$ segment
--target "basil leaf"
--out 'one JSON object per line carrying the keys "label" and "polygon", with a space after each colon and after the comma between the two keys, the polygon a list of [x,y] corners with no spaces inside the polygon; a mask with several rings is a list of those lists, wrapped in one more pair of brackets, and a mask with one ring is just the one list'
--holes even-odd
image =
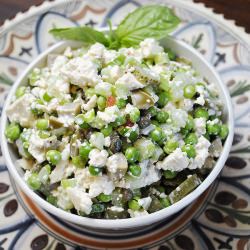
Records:
{"label": "basil leaf", "polygon": [[128,15],[120,24],[117,29],[115,33],[117,38],[122,46],[128,47],[133,46],[139,44],[143,40],[147,38],[154,38],[158,40],[164,37],[177,26],[180,22],[179,18],[174,14],[172,10],[164,6],[156,5],[149,5],[147,6],[141,7],[137,9],[133,12]]}
{"label": "basil leaf", "polygon": [[103,44],[103,45],[107,46],[109,45],[109,41],[105,36],[103,33],[86,26],[81,27],[65,28],[53,29],[48,32],[50,33],[57,38],[69,40],[81,41],[87,44],[92,44],[98,42]]}

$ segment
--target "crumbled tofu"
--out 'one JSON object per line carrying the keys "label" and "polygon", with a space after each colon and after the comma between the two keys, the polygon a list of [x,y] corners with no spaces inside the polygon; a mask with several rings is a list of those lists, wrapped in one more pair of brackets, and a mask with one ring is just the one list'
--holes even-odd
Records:
{"label": "crumbled tofu", "polygon": [[11,122],[15,122],[20,123],[21,126],[26,127],[32,127],[35,121],[35,118],[31,111],[30,107],[32,102],[36,99],[35,98],[32,94],[26,93],[28,94],[25,94],[16,100],[6,109],[6,113],[8,117]]}
{"label": "crumbled tofu", "polygon": [[57,189],[52,191],[52,195],[56,197],[57,199],[57,206],[62,209],[67,210],[72,209],[74,206],[70,198],[68,193],[68,189],[65,189],[60,186]]}
{"label": "crumbled tofu", "polygon": [[121,69],[118,65],[115,65],[113,66],[110,65],[103,69],[102,71],[102,78],[105,82],[106,81],[113,83],[117,81],[119,77],[120,78],[123,74],[123,71]]}
{"label": "crumbled tofu", "polygon": [[194,120],[195,132],[196,132],[198,136],[202,135],[206,133],[206,119],[204,118],[195,118]]}
{"label": "crumbled tofu", "polygon": [[106,147],[110,147],[111,143],[111,140],[109,136],[107,137],[105,137],[104,140],[104,146]]}
{"label": "crumbled tofu", "polygon": [[203,106],[204,106],[205,102],[205,99],[203,95],[200,95],[195,101],[195,103],[200,105]]}
{"label": "crumbled tofu", "polygon": [[108,156],[108,152],[105,150],[101,150],[101,151],[98,149],[92,149],[89,154],[89,165],[91,165],[97,167],[101,167],[105,166],[105,165],[107,161]]}
{"label": "crumbled tofu", "polygon": [[80,211],[85,213],[86,214],[90,214],[90,213],[92,209],[92,205],[93,203],[89,195],[90,194],[88,194],[82,190],[76,187],[72,188],[68,188],[67,191],[68,195],[70,199],[77,211]]}
{"label": "crumbled tofu", "polygon": [[165,157],[163,161],[157,163],[156,166],[159,169],[175,171],[179,172],[188,167],[189,161],[188,157],[187,157],[186,153],[182,152],[183,151],[179,148],[178,148],[170,154],[166,157]]}

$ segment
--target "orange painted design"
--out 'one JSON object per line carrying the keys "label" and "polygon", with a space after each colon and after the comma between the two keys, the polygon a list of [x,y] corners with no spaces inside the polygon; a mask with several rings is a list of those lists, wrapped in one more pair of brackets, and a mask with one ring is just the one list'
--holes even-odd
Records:
{"label": "orange painted design", "polygon": [[100,14],[105,12],[106,10],[105,8],[101,9],[95,9],[91,7],[88,5],[86,5],[78,14],[71,16],[71,19],[75,21],[80,19],[84,18],[87,12],[89,11],[96,14]]}
{"label": "orange painted design", "polygon": [[14,45],[14,39],[16,38],[22,40],[27,40],[31,38],[33,34],[32,32],[26,35],[27,36],[22,36],[14,34],[11,34],[10,37],[10,41],[6,49],[1,54],[5,56],[9,56],[13,51],[15,46]]}
{"label": "orange painted design", "polygon": [[249,243],[250,245],[250,239],[248,238],[241,238],[243,239],[239,239],[239,241],[237,243],[237,250],[244,250],[246,245]]}
{"label": "orange painted design", "polygon": [[44,211],[35,204],[34,204],[32,200],[21,191],[19,191],[25,203],[29,208],[38,220],[50,230],[56,234],[62,236],[68,240],[82,246],[103,249],[103,248],[114,249],[132,249],[155,243],[161,240],[170,234],[177,230],[188,222],[203,203],[206,199],[210,191],[208,190],[200,196],[191,207],[184,211],[174,223],[168,227],[159,230],[151,233],[148,235],[142,236],[135,239],[128,239],[124,241],[120,240],[114,240],[110,241],[104,240],[97,240],[97,239],[84,236],[84,237],[73,233],[54,223],[53,219],[48,216]]}

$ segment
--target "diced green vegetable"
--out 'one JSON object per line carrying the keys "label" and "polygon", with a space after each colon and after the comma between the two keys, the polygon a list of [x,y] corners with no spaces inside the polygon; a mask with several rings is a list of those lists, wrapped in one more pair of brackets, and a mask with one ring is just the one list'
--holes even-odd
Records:
{"label": "diced green vegetable", "polygon": [[89,166],[88,170],[89,168],[89,173],[94,176],[95,176],[99,175],[102,171],[102,168],[92,166]]}
{"label": "diced green vegetable", "polygon": [[107,195],[103,193],[101,193],[101,194],[97,196],[97,199],[102,202],[106,202],[104,203],[109,202],[112,200],[112,199],[111,195]]}
{"label": "diced green vegetable", "polygon": [[36,125],[37,129],[42,130],[47,130],[49,127],[49,120],[45,119],[39,119],[36,121]]}
{"label": "diced green vegetable", "polygon": [[41,186],[41,182],[37,173],[32,173],[28,178],[27,182],[30,188],[32,188],[34,190],[39,190]]}
{"label": "diced green vegetable", "polygon": [[196,151],[193,145],[187,144],[183,146],[181,147],[183,148],[181,148],[183,152],[187,152],[186,153],[189,158],[194,158],[196,155]]}
{"label": "diced green vegetable", "polygon": [[141,175],[141,167],[138,165],[132,164],[134,165],[130,165],[128,171],[129,169],[129,171],[132,175],[137,177]]}
{"label": "diced green vegetable", "polygon": [[228,125],[224,125],[224,124],[221,126],[220,133],[219,135],[222,140],[225,140],[229,132],[229,130],[227,126]]}
{"label": "diced green vegetable", "polygon": [[130,147],[126,149],[125,155],[128,161],[128,162],[133,163],[139,160],[140,152],[134,147]]}
{"label": "diced green vegetable", "polygon": [[26,88],[25,86],[22,86],[18,87],[15,94],[16,98],[19,98],[25,94]]}
{"label": "diced green vegetable", "polygon": [[84,142],[83,142],[79,148],[79,154],[83,159],[87,159],[89,154],[92,149],[92,146],[86,141]]}
{"label": "diced green vegetable", "polygon": [[165,145],[163,149],[164,149],[165,153],[169,154],[173,152],[179,145],[180,144],[176,141],[172,139],[173,140],[168,140]]}
{"label": "diced green vegetable", "polygon": [[190,176],[183,182],[173,191],[169,194],[169,198],[171,202],[171,203],[175,203],[182,199],[183,198],[192,191],[198,186],[200,185],[201,181],[197,175],[195,174],[191,176]]}

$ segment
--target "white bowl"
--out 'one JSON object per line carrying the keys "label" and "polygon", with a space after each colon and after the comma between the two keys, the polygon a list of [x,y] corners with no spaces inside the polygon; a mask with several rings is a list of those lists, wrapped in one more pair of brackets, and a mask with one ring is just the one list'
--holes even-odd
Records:
{"label": "white bowl", "polygon": [[229,134],[225,142],[223,150],[212,171],[202,183],[196,189],[181,200],[171,206],[154,213],[141,217],[116,220],[96,219],[83,217],[66,212],[52,205],[42,198],[35,192],[31,190],[25,182],[23,178],[24,174],[23,170],[15,166],[15,162],[18,158],[18,156],[12,145],[7,142],[4,134],[5,128],[8,122],[6,114],[6,108],[9,106],[17,88],[21,85],[25,85],[28,75],[34,67],[40,67],[45,65],[48,53],[61,53],[67,46],[78,47],[82,45],[80,43],[67,41],[56,44],[48,49],[37,57],[37,59],[32,62],[14,84],[11,89],[7,98],[2,112],[1,131],[1,145],[4,158],[5,158],[8,169],[15,181],[26,194],[30,198],[37,204],[44,209],[64,220],[83,226],[95,229],[104,229],[113,230],[143,227],[161,221],[179,211],[191,203],[207,189],[213,182],[219,174],[223,167],[229,153],[233,138],[234,123],[232,106],[230,96],[226,88],[213,67],[194,49],[185,43],[170,37],[167,37],[160,42],[165,47],[171,48],[174,51],[180,56],[187,58],[192,62],[195,69],[210,82],[216,85],[220,94],[220,97],[224,104],[224,121],[229,125]]}

